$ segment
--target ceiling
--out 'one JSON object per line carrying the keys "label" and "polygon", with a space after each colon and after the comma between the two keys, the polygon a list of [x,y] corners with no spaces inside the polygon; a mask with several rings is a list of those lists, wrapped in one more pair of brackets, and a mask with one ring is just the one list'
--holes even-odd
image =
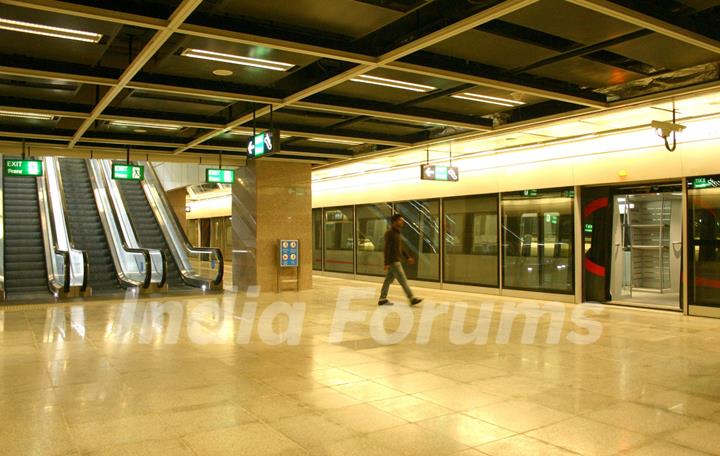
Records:
{"label": "ceiling", "polygon": [[283,132],[281,152],[272,158],[302,160],[322,164],[428,144],[534,126],[530,136],[547,133],[537,127],[540,123],[590,112],[596,113],[717,83],[720,48],[720,0],[665,0],[653,2],[634,0],[308,0],[142,0],[106,1],[0,0],[0,144],[21,143],[63,151],[96,149],[165,154],[188,159],[218,153],[237,158],[245,157],[248,135],[273,127]]}

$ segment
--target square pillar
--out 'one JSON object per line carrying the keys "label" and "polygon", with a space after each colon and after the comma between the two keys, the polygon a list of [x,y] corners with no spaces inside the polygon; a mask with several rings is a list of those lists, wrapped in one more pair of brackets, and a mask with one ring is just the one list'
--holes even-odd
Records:
{"label": "square pillar", "polygon": [[[248,286],[259,285],[262,291],[277,291],[277,276],[279,269],[279,240],[284,239],[298,239],[300,247],[299,289],[303,290],[312,288],[312,225],[311,170],[310,164],[259,159],[248,162],[247,166],[236,170],[236,181],[232,187],[233,267],[233,285],[239,291],[244,291]],[[294,271],[284,271],[286,277]],[[285,288],[290,289],[291,283]]]}

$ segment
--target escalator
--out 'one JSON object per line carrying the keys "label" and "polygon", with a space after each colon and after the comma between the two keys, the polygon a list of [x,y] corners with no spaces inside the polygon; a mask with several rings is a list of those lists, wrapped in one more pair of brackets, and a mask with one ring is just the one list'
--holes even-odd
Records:
{"label": "escalator", "polygon": [[107,241],[96,203],[86,163],[83,159],[64,158],[59,160],[60,173],[62,177],[63,187],[67,209],[67,217],[69,224],[69,230],[76,247],[87,252],[89,267],[88,283],[94,293],[105,293],[119,290],[120,286],[111,251]]}
{"label": "escalator", "polygon": [[5,176],[3,185],[4,221],[5,232],[4,249],[5,289],[9,298],[20,296],[24,297],[47,296],[49,292],[45,253],[40,217],[37,182],[37,178]]}
{"label": "escalator", "polygon": [[191,287],[186,284],[174,257],[170,250],[160,227],[153,212],[140,182],[136,181],[117,181],[119,188],[123,195],[126,209],[132,220],[136,235],[141,246],[145,248],[162,250],[166,255],[167,283],[170,289]]}

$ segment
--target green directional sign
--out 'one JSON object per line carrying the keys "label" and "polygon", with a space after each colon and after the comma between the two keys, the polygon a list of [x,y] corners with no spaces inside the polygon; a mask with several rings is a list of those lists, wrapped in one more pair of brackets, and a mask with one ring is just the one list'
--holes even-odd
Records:
{"label": "green directional sign", "polygon": [[538,190],[536,189],[531,189],[529,190],[524,190],[523,192],[523,196],[529,196],[533,197],[538,195]]}
{"label": "green directional sign", "polygon": [[4,176],[22,176],[37,177],[43,175],[43,166],[41,160],[24,160],[4,159]]}
{"label": "green directional sign", "polygon": [[228,169],[206,169],[206,183],[219,183],[230,184],[234,182],[235,176],[235,171]]}
{"label": "green directional sign", "polygon": [[720,187],[720,176],[707,176],[705,177],[701,177],[690,179],[688,181],[688,187],[692,189],[716,188]]}
{"label": "green directional sign", "polygon": [[138,165],[117,164],[113,164],[112,169],[112,179],[117,180],[131,180],[140,181],[144,179],[144,166]]}
{"label": "green directional sign", "polygon": [[589,223],[585,223],[587,224],[584,224],[584,232],[588,233],[592,233],[593,231],[593,224]]}

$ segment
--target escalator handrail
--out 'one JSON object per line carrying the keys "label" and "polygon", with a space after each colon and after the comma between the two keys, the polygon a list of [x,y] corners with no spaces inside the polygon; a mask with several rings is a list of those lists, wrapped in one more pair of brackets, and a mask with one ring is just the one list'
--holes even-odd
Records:
{"label": "escalator handrail", "polygon": [[168,268],[167,257],[163,249],[158,250],[160,251],[162,262],[162,276],[161,281],[159,284],[160,288],[164,287],[167,281],[167,270]]}
{"label": "escalator handrail", "polygon": [[55,247],[54,250],[55,254],[62,256],[63,260],[64,269],[62,290],[67,294],[70,290],[70,284],[71,280],[70,269],[70,256],[69,252],[65,250],[61,250]]}
{"label": "escalator handrail", "polygon": [[212,281],[216,286],[222,282],[224,273],[224,263],[221,249],[212,247],[194,247],[190,242],[185,232],[181,227],[182,226],[175,212],[167,199],[166,194],[154,169],[150,162],[143,162],[145,169],[145,174],[151,176],[154,185],[160,188],[156,189],[162,204],[164,205],[171,217],[185,249],[192,253],[206,253],[215,254],[218,262],[218,272]]}
{"label": "escalator handrail", "polygon": [[82,250],[83,264],[83,281],[80,290],[84,291],[87,289],[89,277],[90,269],[88,254],[86,251]]}
{"label": "escalator handrail", "polygon": [[[98,162],[100,171],[103,176],[96,176],[104,181],[107,197],[111,208],[112,216],[119,234],[123,250],[129,253],[142,254],[144,259],[144,268],[145,276],[142,283],[142,288],[146,289],[151,285],[152,277],[152,261],[150,251],[152,249],[130,247],[124,232],[121,226],[118,209],[114,200],[109,193],[108,178],[102,165]],[[131,217],[128,217],[133,232],[137,233],[137,231]],[[126,202],[121,192],[119,192],[122,203],[127,207]],[[88,168],[88,173],[92,172],[90,163],[85,163]],[[163,269],[163,276],[166,274]]]}

